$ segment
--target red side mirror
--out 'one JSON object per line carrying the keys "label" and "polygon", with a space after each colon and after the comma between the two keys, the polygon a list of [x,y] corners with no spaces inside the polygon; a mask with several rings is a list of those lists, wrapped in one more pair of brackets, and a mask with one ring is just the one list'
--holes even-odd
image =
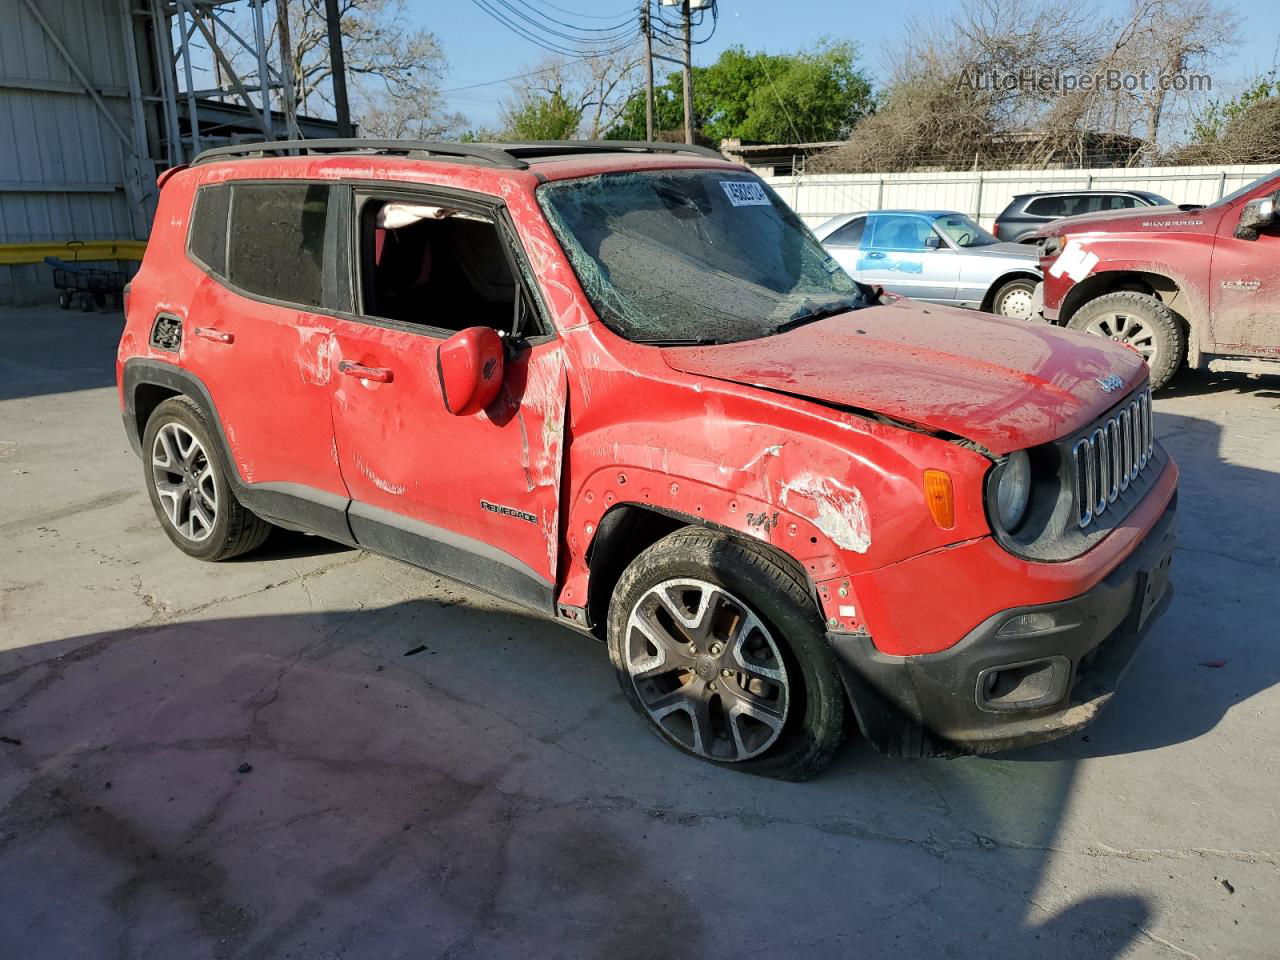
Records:
{"label": "red side mirror", "polygon": [[443,400],[447,411],[458,416],[471,416],[487,407],[495,398],[503,382],[503,343],[498,333],[491,328],[478,326],[462,330],[439,346],[437,357],[438,371]]}

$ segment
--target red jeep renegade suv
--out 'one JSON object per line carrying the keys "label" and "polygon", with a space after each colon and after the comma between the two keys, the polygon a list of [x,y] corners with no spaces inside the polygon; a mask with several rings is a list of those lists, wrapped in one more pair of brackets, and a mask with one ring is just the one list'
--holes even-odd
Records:
{"label": "red jeep renegade suv", "polygon": [[1084,725],[1107,699],[1168,592],[1177,469],[1154,437],[1146,367],[1137,353],[1099,338],[892,297],[852,281],[773,191],[753,174],[699,147],[628,143],[547,143],[497,146],[361,141],[244,145],[209,151],[164,176],[153,236],[131,289],[118,364],[123,417],[161,527],[185,554],[214,561],[253,549],[273,525],[310,531],[447,574],[605,639],[625,696],[657,734],[691,755],[758,773],[799,779],[819,771],[838,749],[849,715],[882,751],[919,756],[991,751],[1058,736]]}

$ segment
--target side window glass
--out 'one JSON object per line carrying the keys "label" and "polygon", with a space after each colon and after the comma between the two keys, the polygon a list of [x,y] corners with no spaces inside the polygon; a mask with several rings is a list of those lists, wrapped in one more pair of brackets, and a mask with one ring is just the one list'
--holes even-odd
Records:
{"label": "side window glass", "polygon": [[1027,214],[1034,216],[1042,216],[1053,217],[1062,216],[1064,212],[1064,198],[1059,196],[1036,198],[1029,203],[1026,209]]}
{"label": "side window glass", "polygon": [[866,221],[866,217],[858,217],[838,229],[826,239],[825,244],[836,246],[858,247],[862,240]]}
{"label": "side window glass", "polygon": [[224,276],[226,271],[226,249],[228,216],[230,201],[230,187],[225,184],[201,187],[197,191],[191,218],[188,245],[189,253],[215,275]]}
{"label": "side window glass", "polygon": [[923,251],[927,249],[926,239],[932,232],[929,223],[922,218],[911,216],[887,215],[868,218],[873,225],[872,236],[864,246],[878,250],[895,251]]}
{"label": "side window glass", "polygon": [[229,237],[226,257],[227,279],[247,292],[304,306],[321,307],[324,302],[324,252],[330,190],[328,184],[235,184],[232,188]]}
{"label": "side window glass", "polygon": [[503,235],[494,220],[476,213],[422,202],[370,199],[361,206],[359,218],[362,299],[364,315],[453,331],[479,325],[510,332],[518,328],[517,308],[524,303],[521,288],[513,274]]}

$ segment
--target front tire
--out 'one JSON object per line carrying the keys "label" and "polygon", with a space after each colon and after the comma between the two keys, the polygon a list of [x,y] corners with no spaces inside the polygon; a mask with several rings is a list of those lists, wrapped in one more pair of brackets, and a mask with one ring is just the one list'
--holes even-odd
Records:
{"label": "front tire", "polygon": [[1096,298],[1080,307],[1067,323],[1069,328],[1110,339],[1131,346],[1143,356],[1149,367],[1151,390],[1156,391],[1168,384],[1183,363],[1186,351],[1186,335],[1180,319],[1156,297],[1134,291],[1119,291]]}
{"label": "front tire", "polygon": [[1028,320],[1032,319],[1032,312],[1036,282],[1026,278],[1015,278],[1002,285],[996,292],[992,299],[992,311],[998,315],[1015,319]]}
{"label": "front tire", "polygon": [[177,395],[159,404],[148,421],[143,440],[145,482],[154,511],[170,540],[186,555],[206,561],[224,560],[251,551],[264,543],[272,526],[246,509],[235,497],[229,485],[225,465],[203,412],[190,398]]}
{"label": "front tire", "polygon": [[779,779],[804,781],[829,765],[843,740],[846,720],[845,696],[816,605],[801,574],[762,546],[699,527],[687,527],[667,536],[640,554],[624,571],[614,592],[608,619],[608,648],[623,693],[653,732],[682,751],[712,763]]}

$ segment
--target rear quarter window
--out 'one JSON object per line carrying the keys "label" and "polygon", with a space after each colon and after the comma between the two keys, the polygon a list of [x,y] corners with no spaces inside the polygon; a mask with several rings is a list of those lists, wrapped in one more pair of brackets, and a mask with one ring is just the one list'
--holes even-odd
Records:
{"label": "rear quarter window", "polygon": [[842,226],[827,237],[824,243],[829,245],[848,246],[858,246],[861,242],[867,218],[859,217]]}
{"label": "rear quarter window", "polygon": [[191,217],[188,247],[190,255],[211,272],[220,276],[225,275],[226,265],[226,240],[231,188],[227,185],[218,185],[198,188]]}

